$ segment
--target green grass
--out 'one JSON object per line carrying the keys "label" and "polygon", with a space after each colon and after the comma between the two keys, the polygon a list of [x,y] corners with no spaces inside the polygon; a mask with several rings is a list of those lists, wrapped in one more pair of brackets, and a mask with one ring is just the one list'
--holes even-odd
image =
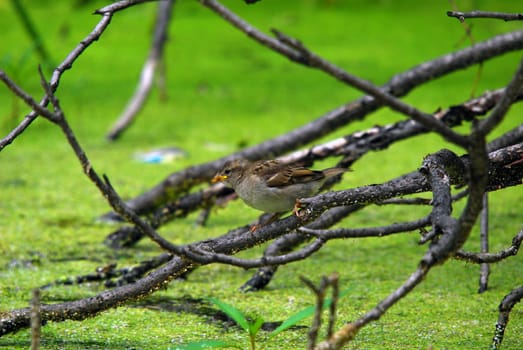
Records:
{"label": "green grass", "polygon": [[[180,1],[176,4],[167,53],[169,101],[161,103],[156,91],[130,130],[116,144],[107,143],[103,137],[129,99],[148,49],[156,4],[143,4],[117,14],[108,30],[64,75],[57,94],[67,116],[97,171],[107,174],[120,194],[129,199],[152,187],[172,172],[231,153],[241,144],[252,145],[298,126],[358,96],[358,92],[316,71],[298,66],[254,43],[195,1]],[[115,227],[96,223],[94,218],[110,209],[98,191],[83,175],[80,167],[56,126],[39,119],[22,136],[0,153],[0,311],[27,306],[32,288],[66,276],[88,273],[112,260],[125,267],[159,253],[155,245],[146,240],[123,252],[112,252],[100,243]],[[455,49],[464,31],[459,23],[446,17],[447,1],[414,6],[411,1],[302,1],[298,7],[287,2],[266,0],[247,7],[240,1],[223,1],[262,30],[276,28],[303,41],[311,49],[361,77],[382,85],[394,74]],[[426,248],[416,245],[417,233],[383,238],[333,241],[310,259],[282,267],[265,292],[242,294],[236,290],[253,272],[220,265],[201,267],[185,281],[176,281],[150,298],[150,304],[165,298],[175,304],[186,296],[193,298],[215,297],[238,308],[251,318],[261,314],[268,321],[280,321],[315,302],[312,294],[296,277],[301,274],[314,281],[336,270],[341,274],[341,289],[354,288],[341,302],[338,326],[363,314],[401,284],[414,269]],[[461,349],[484,348],[490,343],[501,298],[521,282],[521,257],[515,257],[493,266],[489,292],[477,295],[478,266],[452,261],[433,270],[425,282],[378,321],[361,331],[351,349]],[[201,315],[156,310],[128,305],[81,322],[52,323],[43,327],[43,348],[142,349],[165,349],[177,343],[206,339],[243,340],[240,328],[228,328]],[[90,31],[99,18],[90,14],[102,1],[77,9],[67,2],[33,1],[28,8],[55,62],[59,62]],[[356,164],[340,188],[383,182],[418,167],[424,155],[449,145],[436,136],[423,136],[398,144],[383,152],[370,154]],[[8,1],[0,0],[0,66],[37,99],[42,95],[36,71],[38,60]],[[193,228],[195,214],[162,228],[161,233],[178,244],[219,235],[256,217],[257,213],[238,202],[227,207],[214,212],[206,228]],[[476,70],[472,68],[431,83],[407,96],[407,101],[428,112],[468,99]],[[519,188],[491,194],[492,251],[505,248],[522,225]],[[355,227],[382,225],[423,215],[428,209],[371,207],[345,221],[342,226]],[[521,55],[507,54],[485,65],[480,86],[491,89],[505,85]],[[184,148],[190,156],[165,165],[145,165],[133,159],[134,152],[169,145]],[[2,138],[28,110],[3,87],[0,91],[0,129]],[[94,295],[103,288],[94,284],[70,287],[54,287],[43,292],[43,302],[52,303]],[[306,347],[306,329],[287,330],[266,344],[266,349],[293,349]],[[403,118],[385,109],[334,133],[338,136]],[[518,23],[475,20],[473,33],[477,41],[518,27]],[[523,348],[521,307],[515,306],[503,345],[507,349]],[[0,348],[25,349],[30,344],[28,330],[0,338]],[[512,10],[509,2],[463,1],[458,4],[462,10],[477,8],[504,11]],[[510,129],[522,119],[519,105],[499,130]],[[477,229],[465,247],[473,251],[479,248]],[[262,246],[240,256],[259,257]]]}

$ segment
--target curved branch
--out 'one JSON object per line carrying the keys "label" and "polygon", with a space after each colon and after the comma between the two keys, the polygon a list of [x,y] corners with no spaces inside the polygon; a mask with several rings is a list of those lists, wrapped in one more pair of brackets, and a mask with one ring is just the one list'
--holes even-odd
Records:
{"label": "curved branch", "polygon": [[506,327],[508,323],[510,313],[513,308],[523,297],[523,286],[513,289],[509,294],[505,296],[499,306],[499,314],[492,343],[491,349],[496,350],[500,349]]}
{"label": "curved branch", "polygon": [[286,254],[269,256],[269,254],[257,259],[243,259],[224,254],[216,253],[199,249],[194,246],[187,247],[184,253],[186,257],[203,264],[216,263],[220,263],[240,267],[247,269],[272,265],[282,265],[304,259],[308,257],[320,249],[327,242],[322,238],[318,238],[300,250]]}
{"label": "curved branch", "polygon": [[496,253],[473,253],[460,250],[455,253],[454,258],[468,262],[479,264],[488,263],[493,263],[498,262],[507,258],[508,257],[517,255],[520,247],[523,240],[523,230],[521,230],[512,240],[511,246]]}
{"label": "curved branch", "polygon": [[170,21],[174,0],[167,0],[158,2],[158,9],[155,29],[153,36],[153,43],[146,61],[142,69],[139,83],[134,94],[129,101],[125,109],[119,117],[107,135],[108,140],[116,140],[133,121],[137,114],[143,106],[150,93],[152,86],[155,72],[157,67],[161,61],[167,39],[168,25]]}
{"label": "curved branch", "polygon": [[432,219],[428,216],[414,221],[399,223],[395,223],[386,226],[366,228],[344,228],[329,230],[312,229],[305,227],[299,228],[297,231],[327,240],[339,238],[357,238],[378,237],[382,237],[394,234],[412,231],[418,229],[420,229],[430,224]]}
{"label": "curved branch", "polygon": [[[98,40],[107,28],[110,23],[114,13],[129,7],[152,0],[123,0],[107,6],[94,12],[102,15],[101,20],[96,24],[94,28],[66,57],[55,69],[49,82],[49,86],[54,93],[59,85],[62,74],[66,71],[71,68],[76,59],[85,51],[85,49]],[[0,151],[11,143],[37,118],[38,114],[32,111],[5,137],[0,140]],[[45,108],[49,102],[47,95],[38,103]]]}

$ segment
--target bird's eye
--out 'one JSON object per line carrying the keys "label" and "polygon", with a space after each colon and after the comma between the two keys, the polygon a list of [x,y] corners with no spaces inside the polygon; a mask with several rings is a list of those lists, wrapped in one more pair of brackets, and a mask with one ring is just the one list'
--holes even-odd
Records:
{"label": "bird's eye", "polygon": [[224,175],[229,176],[231,175],[232,170],[229,168],[228,168],[224,170],[223,173]]}

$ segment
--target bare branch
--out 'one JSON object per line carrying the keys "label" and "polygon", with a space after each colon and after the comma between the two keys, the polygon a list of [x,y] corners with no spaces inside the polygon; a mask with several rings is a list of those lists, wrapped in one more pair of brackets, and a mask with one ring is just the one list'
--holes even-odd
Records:
{"label": "bare branch", "polygon": [[507,258],[508,257],[517,255],[520,247],[523,240],[523,230],[521,230],[512,240],[511,246],[496,253],[490,253],[484,252],[476,253],[466,252],[461,250],[456,252],[454,257],[457,259],[479,264],[488,263],[493,263],[498,262]]}
{"label": "bare branch", "polygon": [[49,121],[54,121],[58,118],[55,114],[39,104],[28,94],[19,87],[7,75],[3,70],[0,70],[0,80],[4,82],[4,83],[12,92],[23,100],[28,106],[32,108],[36,111],[35,116],[40,115],[46,117]]}
{"label": "bare branch", "polygon": [[414,107],[403,102],[392,95],[382,88],[380,88],[370,82],[349,73],[331,63],[307,49],[305,46],[295,39],[289,37],[280,32],[275,31],[279,39],[288,44],[294,43],[296,49],[300,51],[307,57],[309,65],[320,69],[326,72],[349,85],[359,90],[368,94],[387,106],[394,110],[412,118],[428,129],[436,131],[452,142],[466,148],[467,142],[465,137],[453,131],[440,121],[429,114],[423,112]]}
{"label": "bare branch", "polygon": [[[432,267],[445,261],[462,245],[463,237],[468,235],[469,226],[463,223],[464,218],[468,220],[468,215],[478,214],[478,208],[469,203],[458,221],[450,216],[451,211],[450,180],[451,176],[459,165],[460,159],[449,151],[444,150],[433,155],[426,157],[421,168],[431,186],[433,193],[433,209],[431,216],[434,231],[442,234],[429,248],[420,262],[417,269],[402,285],[383,300],[375,307],[357,320],[346,324],[331,337],[318,345],[315,349],[339,349],[346,343],[354,338],[360,329],[367,324],[380,318],[386,311],[418,285],[428,273]],[[480,179],[481,171],[474,168],[472,172],[479,181],[478,187],[486,188],[486,180]]]}
{"label": "bare branch", "polygon": [[37,111],[41,111],[44,116],[59,126],[81,164],[83,171],[107,199],[115,211],[139,227],[143,233],[149,236],[163,248],[172,252],[181,251],[178,247],[163,239],[154,229],[128,208],[110,184],[108,178],[104,177],[105,181],[95,172],[88,158],[66,120],[64,115],[60,107],[58,99],[54,95],[51,85],[47,83],[41,70],[39,70],[42,85],[46,93],[46,100],[51,101],[56,113],[52,113],[43,107],[39,105],[26,93],[13,82],[4,72],[0,71],[0,79],[14,92]]}
{"label": "bare branch", "polygon": [[139,4],[149,2],[156,1],[158,0],[121,0],[106,6],[95,11],[94,13],[104,15],[108,14],[112,14],[125,9]]}
{"label": "bare branch", "polygon": [[332,333],[332,328],[334,324],[336,315],[336,308],[338,296],[338,283],[339,277],[338,273],[334,273],[329,276],[323,276],[318,287],[313,284],[313,282],[302,276],[299,277],[303,283],[313,291],[316,297],[316,306],[313,321],[308,333],[308,338],[307,349],[311,350],[315,349],[316,344],[320,328],[326,292],[330,285],[333,289],[332,297],[329,315],[329,320],[327,332],[328,338]]}
{"label": "bare branch", "polygon": [[119,117],[109,132],[107,138],[111,140],[117,139],[120,135],[132,122],[143,106],[148,97],[151,90],[156,69],[161,62],[165,46],[168,36],[168,26],[170,21],[174,0],[158,1],[158,9],[156,23],[153,38],[153,43],[146,61],[142,69],[139,83],[134,94],[129,101],[124,111]]}
{"label": "bare branch", "polygon": [[523,142],[523,123],[510,130],[499,137],[493,140],[487,144],[487,150],[490,152],[519,143]]}
{"label": "bare branch", "polygon": [[475,10],[475,11],[466,12],[454,11],[447,11],[447,16],[456,18],[462,22],[467,18],[485,18],[500,19],[506,21],[523,20],[523,14],[517,13],[509,13],[495,12]]}
{"label": "bare branch", "polygon": [[[110,23],[114,13],[129,7],[145,2],[153,0],[122,0],[107,6],[94,12],[103,16],[94,28],[67,56],[55,69],[49,82],[52,91],[55,92],[59,85],[61,77],[65,71],[69,70],[78,57],[92,44],[98,40],[107,28]],[[37,117],[39,113],[33,111],[26,115],[23,119],[7,136],[0,140],[0,151],[15,140]],[[49,102],[46,95],[40,101],[40,106],[45,107]]]}
{"label": "bare branch", "polygon": [[244,20],[235,14],[216,0],[200,0],[200,2],[221,16],[227,21],[240,30],[263,45],[282,54],[292,60],[306,65],[306,61],[300,52],[279,41],[264,34]]}
{"label": "bare branch", "polygon": [[509,294],[505,296],[499,306],[499,314],[491,347],[492,350],[498,350],[500,349],[506,327],[508,323],[510,313],[515,305],[520,302],[523,297],[523,286],[513,289]]}
{"label": "bare branch", "polygon": [[430,216],[418,220],[401,223],[394,223],[386,226],[367,228],[345,228],[326,230],[311,229],[306,227],[301,227],[298,231],[318,237],[327,240],[339,238],[355,238],[378,237],[382,237],[393,234],[412,231],[414,230],[423,228],[431,223]]}
{"label": "bare branch", "polygon": [[456,220],[452,218],[452,201],[450,183],[450,175],[456,173],[463,173],[464,165],[457,155],[448,150],[443,150],[432,155],[427,156],[424,160],[422,165],[419,170],[421,173],[426,175],[430,183],[433,194],[432,204],[433,208],[430,217],[433,226],[433,230],[437,235],[448,236],[456,229]]}

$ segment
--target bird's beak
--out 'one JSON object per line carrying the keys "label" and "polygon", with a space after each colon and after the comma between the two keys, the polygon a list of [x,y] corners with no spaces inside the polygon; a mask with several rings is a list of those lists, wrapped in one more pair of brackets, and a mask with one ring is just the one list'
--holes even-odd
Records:
{"label": "bird's beak", "polygon": [[216,175],[211,181],[211,183],[214,183],[221,182],[227,179],[228,177],[225,175]]}

